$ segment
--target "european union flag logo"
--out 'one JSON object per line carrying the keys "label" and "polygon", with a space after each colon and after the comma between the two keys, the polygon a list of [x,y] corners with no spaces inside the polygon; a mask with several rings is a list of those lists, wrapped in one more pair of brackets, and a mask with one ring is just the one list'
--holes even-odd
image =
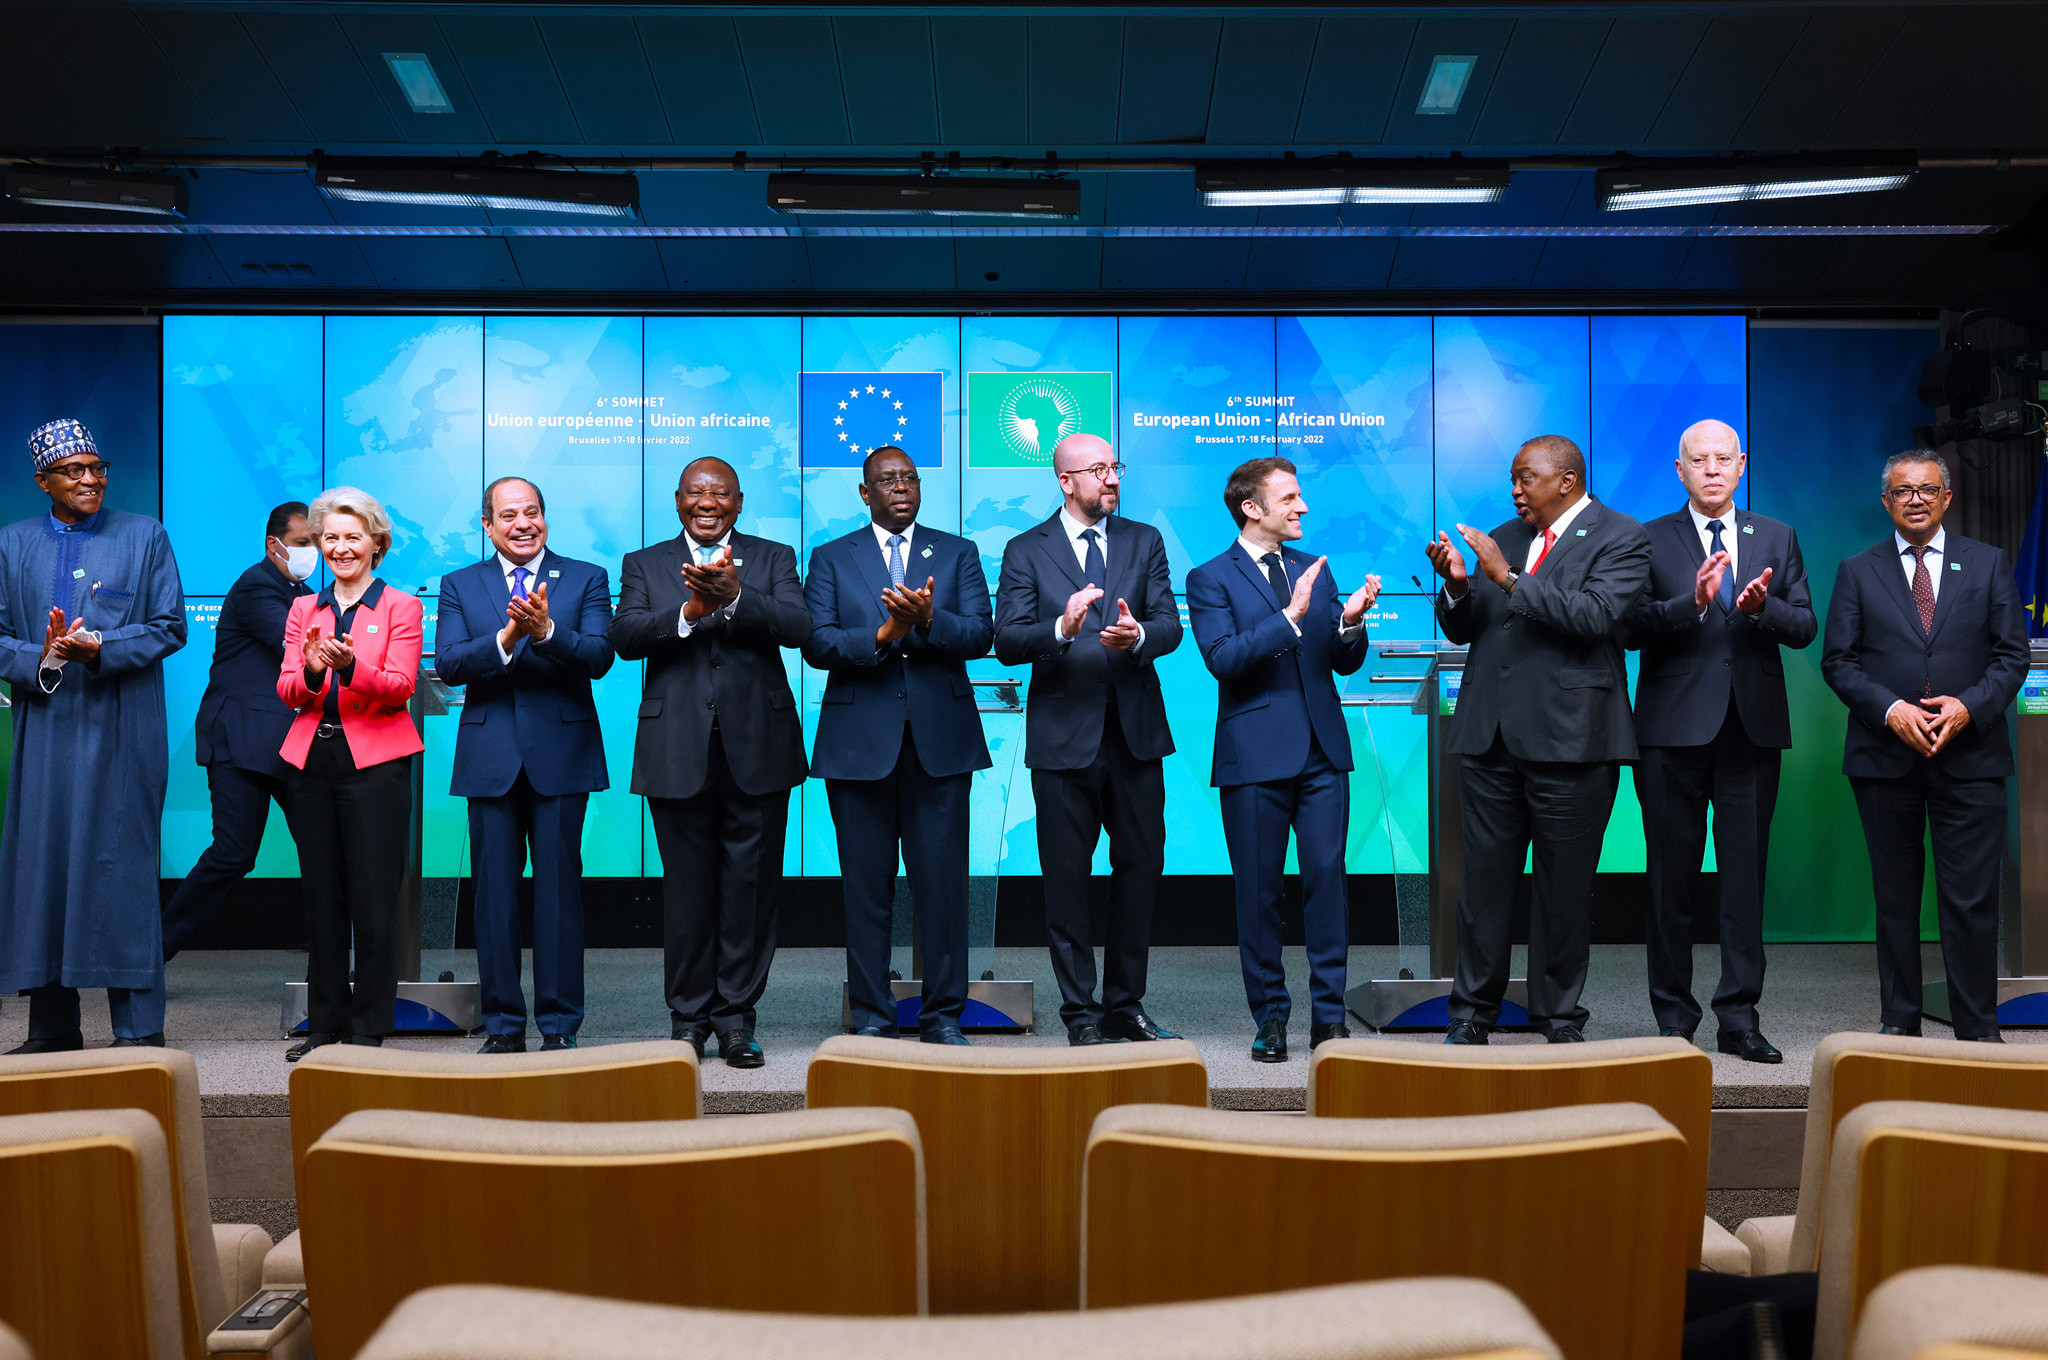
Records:
{"label": "european union flag logo", "polygon": [[2043,478],[2037,492],[2015,569],[2017,592],[2025,610],[2029,638],[2048,636],[2048,478]]}
{"label": "european union flag logo", "polygon": [[921,469],[943,466],[942,374],[935,372],[804,372],[801,377],[800,467],[860,467],[871,450],[888,444],[902,448]]}

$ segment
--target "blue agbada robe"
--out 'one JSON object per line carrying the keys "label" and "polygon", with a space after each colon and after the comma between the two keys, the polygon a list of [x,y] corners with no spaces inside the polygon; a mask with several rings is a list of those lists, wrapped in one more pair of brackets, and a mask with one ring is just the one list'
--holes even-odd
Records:
{"label": "blue agbada robe", "polygon": [[[184,645],[187,631],[181,583],[166,530],[149,517],[106,510],[71,527],[46,514],[0,528],[0,678],[10,687],[14,739],[4,826],[0,833],[0,993],[59,983],[77,988],[151,988],[161,960],[159,877],[160,824],[169,770],[162,659]],[[45,695],[37,680],[49,612],[55,604],[102,636],[97,666],[69,662],[54,692]]]}

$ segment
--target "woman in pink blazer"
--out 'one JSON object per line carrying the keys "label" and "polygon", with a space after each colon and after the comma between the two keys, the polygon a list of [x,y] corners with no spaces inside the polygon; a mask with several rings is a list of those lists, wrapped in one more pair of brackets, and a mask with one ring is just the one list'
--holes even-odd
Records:
{"label": "woman in pink blazer", "polygon": [[[354,487],[324,491],[310,506],[308,521],[333,580],[317,594],[298,597],[289,611],[278,695],[299,713],[280,751],[295,772],[288,778],[287,814],[301,864],[302,893],[309,931],[308,1032],[286,1055],[288,1062],[331,1042],[377,1045],[394,1026],[398,960],[398,902],[410,839],[412,807],[411,758],[424,748],[408,710],[422,654],[422,604],[373,574],[391,545],[391,522],[381,502]],[[350,941],[355,948],[353,991],[350,982]]]}

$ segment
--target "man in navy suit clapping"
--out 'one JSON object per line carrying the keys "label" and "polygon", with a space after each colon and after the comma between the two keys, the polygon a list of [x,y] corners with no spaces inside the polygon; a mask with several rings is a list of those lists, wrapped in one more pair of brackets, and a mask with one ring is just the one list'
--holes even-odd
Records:
{"label": "man in navy suit clapping", "polygon": [[1223,825],[1234,878],[1240,954],[1249,1005],[1258,1028],[1250,1056],[1260,1062],[1284,1062],[1291,1003],[1282,967],[1280,903],[1290,828],[1295,836],[1302,883],[1312,1006],[1311,1045],[1350,1035],[1344,1022],[1348,913],[1345,867],[1352,751],[1333,675],[1352,675],[1368,655],[1364,617],[1379,595],[1380,579],[1373,575],[1347,600],[1339,592],[1320,559],[1283,545],[1302,536],[1301,519],[1307,511],[1292,462],[1270,456],[1245,462],[1230,475],[1224,500],[1242,532],[1230,550],[1189,572],[1186,588],[1190,622],[1203,657],[1220,688],[1212,782],[1219,788]]}
{"label": "man in navy suit clapping", "polygon": [[435,670],[446,683],[466,685],[450,793],[468,798],[478,960],[488,1053],[525,1052],[526,1007],[521,987],[519,883],[530,847],[533,873],[534,1015],[544,1051],[575,1047],[584,1005],[581,836],[588,794],[609,787],[591,682],[607,673],[616,657],[608,636],[613,614],[605,569],[548,551],[544,498],[531,482],[511,476],[492,482],[483,495],[483,527],[497,550],[490,558],[442,578],[436,639]]}

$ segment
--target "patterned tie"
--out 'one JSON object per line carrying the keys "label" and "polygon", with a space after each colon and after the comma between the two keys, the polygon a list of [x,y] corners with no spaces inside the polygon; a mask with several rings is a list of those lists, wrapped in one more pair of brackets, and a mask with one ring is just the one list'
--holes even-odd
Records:
{"label": "patterned tie", "polygon": [[516,566],[511,573],[513,580],[511,595],[513,599],[523,600],[528,598],[528,592],[526,583],[530,572],[525,566]]}
{"label": "patterned tie", "polygon": [[905,566],[902,554],[904,538],[901,534],[892,534],[886,539],[889,548],[888,567],[892,587],[900,588],[904,585],[905,575]]}
{"label": "patterned tie", "polygon": [[1552,529],[1546,528],[1543,532],[1543,547],[1536,560],[1528,569],[1528,574],[1533,574],[1542,564],[1556,540],[1556,534]]}
{"label": "patterned tie", "polygon": [[[1717,592],[1717,598],[1724,611],[1732,611],[1734,596],[1734,573],[1732,569],[1723,573],[1722,580]],[[1722,536],[1724,525],[1722,520],[1716,518],[1708,521],[1706,526],[1711,532],[1711,553],[1720,553],[1725,551],[1725,546]]]}
{"label": "patterned tie", "polygon": [[1081,534],[1087,543],[1084,565],[1084,575],[1087,583],[1101,587],[1105,594],[1091,605],[1087,615],[1086,626],[1098,632],[1106,625],[1106,561],[1101,549],[1098,531],[1090,527]]}
{"label": "patterned tie", "polygon": [[1283,610],[1291,603],[1292,590],[1287,581],[1279,554],[1275,553],[1267,553],[1259,559],[1266,568],[1267,577],[1276,601]]}
{"label": "patterned tie", "polygon": [[[1930,633],[1935,614],[1936,600],[1925,558],[1932,546],[1909,546],[1906,551],[1913,555],[1916,563],[1912,586],[1912,594],[1916,605],[1923,634]],[[1932,697],[1931,676],[1923,680],[1923,698]]]}

